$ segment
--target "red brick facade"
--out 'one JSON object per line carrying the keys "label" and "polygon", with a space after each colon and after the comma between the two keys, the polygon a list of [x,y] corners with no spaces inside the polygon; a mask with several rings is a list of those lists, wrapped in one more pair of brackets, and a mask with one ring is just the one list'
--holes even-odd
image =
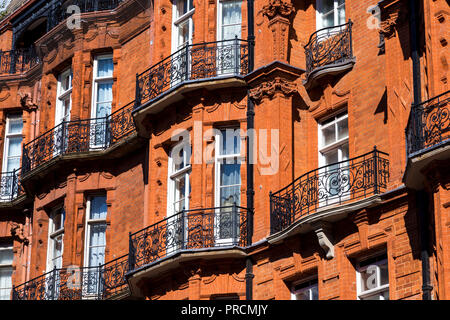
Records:
{"label": "red brick facade", "polygon": [[[109,8],[82,7],[79,27],[69,28],[70,17],[51,22],[58,2],[30,0],[0,22],[0,152],[5,167],[9,154],[6,148],[10,115],[20,114],[23,121],[21,171],[15,180],[3,179],[8,168],[2,168],[2,190],[11,197],[0,202],[0,243],[13,250],[11,299],[70,299],[89,298],[78,284],[75,289],[62,279],[67,267],[87,267],[89,205],[92,195],[106,195],[106,245],[104,249],[104,265],[94,266],[97,299],[193,299],[240,298],[289,300],[294,296],[294,287],[312,280],[321,300],[365,298],[358,272],[370,258],[386,259],[388,284],[380,284],[392,299],[450,299],[450,220],[448,55],[449,9],[446,0],[419,0],[413,9],[407,0],[383,0],[373,9],[368,1],[346,0],[344,10],[334,0],[254,0],[254,16],[249,18],[247,1],[195,1],[184,16],[176,17],[174,1],[105,1]],[[218,161],[220,138],[211,132],[226,128],[241,129],[239,178],[237,207],[223,209],[221,167]],[[113,58],[111,115],[105,118],[105,140],[101,148],[92,148],[94,113],[96,58],[108,53]],[[181,173],[188,176],[187,192],[173,195],[177,172],[173,168],[174,132],[189,132],[192,157]],[[62,263],[61,269],[49,269],[50,221],[53,210],[61,205],[65,211]],[[321,131],[331,120],[345,118],[349,137],[337,142],[339,158],[331,164],[324,156],[334,150],[323,146]],[[221,19],[226,2],[240,4],[240,38],[217,43],[225,28]],[[61,85],[60,74],[71,68],[70,118],[57,125]],[[247,135],[252,104],[254,108],[254,128],[258,136],[257,163],[248,167]],[[319,28],[322,6],[326,1],[335,6],[335,15],[345,13],[344,24],[335,23],[333,28]],[[188,46],[180,46],[174,32],[187,18],[192,27]],[[23,45],[31,42],[37,61],[24,60]],[[184,210],[172,212],[170,208],[185,193]],[[57,281],[58,293],[48,294],[45,281]],[[254,24],[254,44],[248,40],[249,22]],[[8,49],[23,59],[7,60]],[[419,118],[413,115],[422,105],[428,108]],[[224,227],[220,219],[231,218],[232,227]],[[247,176],[253,166],[253,186]],[[7,180],[20,186],[11,191]],[[227,231],[238,233],[227,237],[220,234]],[[412,9],[418,10],[416,19],[411,19]]]}

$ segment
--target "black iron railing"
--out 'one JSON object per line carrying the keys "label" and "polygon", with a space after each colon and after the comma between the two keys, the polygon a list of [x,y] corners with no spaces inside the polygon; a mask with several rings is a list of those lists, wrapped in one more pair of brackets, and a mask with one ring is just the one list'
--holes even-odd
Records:
{"label": "black iron railing", "polygon": [[389,164],[388,155],[374,148],[373,151],[358,157],[316,169],[301,176],[284,188],[270,195],[271,221],[271,234],[276,233],[285,229],[295,222],[304,217],[316,212],[321,208],[367,197],[371,195],[380,194],[386,189],[389,176]]}
{"label": "black iron railing", "polygon": [[130,251],[129,262],[130,270],[134,270],[159,260],[167,256],[175,254],[181,251],[222,247],[234,247],[232,246],[245,247],[248,243],[248,226],[247,222],[248,214],[248,210],[237,206],[204,209],[186,210],[165,219],[148,227],[130,235]]}
{"label": "black iron railing", "polygon": [[68,18],[76,12],[72,10],[76,5],[79,9],[78,13],[85,13],[99,11],[112,10],[126,0],[70,0],[68,1],[62,1],[56,2],[56,5],[52,9],[49,18],[47,27],[48,31],[56,26],[60,23]]}
{"label": "black iron railing", "polygon": [[102,287],[101,294],[98,295],[103,299],[107,299],[114,296],[122,293],[128,290],[128,286],[125,275],[129,270],[129,263],[128,265],[129,255],[127,254],[104,264],[102,268]]}
{"label": "black iron railing", "polygon": [[10,202],[25,193],[20,182],[21,169],[17,169],[10,172],[5,172],[1,173],[0,182],[0,202]]}
{"label": "black iron railing", "polygon": [[248,74],[248,41],[236,39],[188,45],[183,47],[171,55],[140,74],[136,75],[136,108],[147,102],[157,97],[168,90],[189,81],[212,78],[242,75]]}
{"label": "black iron railing", "polygon": [[58,156],[65,154],[70,154],[87,152],[106,149],[113,145],[123,138],[135,131],[134,121],[131,114],[134,103],[130,103],[107,117],[63,122],[57,126],[46,132],[27,144],[23,147],[22,170],[22,174],[27,173],[40,165],[49,161]]}
{"label": "black iron railing", "polygon": [[40,60],[33,47],[26,49],[20,49],[5,51],[0,51],[0,75],[15,74],[19,74],[27,72],[40,63]]}
{"label": "black iron railing", "polygon": [[407,146],[409,155],[424,149],[430,148],[450,139],[450,90],[446,92],[422,103],[412,106],[406,131],[407,139]]}
{"label": "black iron railing", "polygon": [[350,19],[348,23],[342,25],[324,28],[313,33],[310,37],[309,42],[305,45],[306,63],[306,70],[308,74],[310,73],[318,68],[341,63],[353,58],[352,39],[352,23]]}
{"label": "black iron railing", "polygon": [[13,300],[71,300],[94,299],[100,299],[102,295],[102,281],[98,281],[102,278],[102,267],[95,267],[79,268],[75,267],[71,268],[55,269],[51,271],[33,279],[13,288],[12,296]]}
{"label": "black iron railing", "polygon": [[115,295],[128,291],[128,287],[125,275],[128,270],[128,254],[125,255],[97,267],[91,267],[79,268],[75,266],[67,268],[55,269],[13,288],[12,295],[12,300],[69,300],[108,299]]}

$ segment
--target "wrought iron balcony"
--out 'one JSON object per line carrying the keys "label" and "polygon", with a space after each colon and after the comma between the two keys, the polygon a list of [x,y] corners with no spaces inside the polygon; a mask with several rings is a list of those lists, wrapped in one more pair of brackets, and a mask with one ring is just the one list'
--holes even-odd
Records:
{"label": "wrought iron balcony", "polygon": [[389,175],[389,164],[388,155],[374,148],[372,152],[347,160],[313,170],[299,177],[290,184],[277,192],[270,194],[271,222],[271,232],[272,234],[282,231],[300,219],[310,215],[327,206],[336,205],[355,200],[382,193],[387,186]]}
{"label": "wrought iron balcony", "polygon": [[444,93],[417,105],[413,105],[410,114],[408,124],[406,130],[408,154],[410,157],[414,153],[440,145],[445,142],[448,142],[450,138],[450,90]]}
{"label": "wrought iron balcony", "polygon": [[5,172],[1,173],[0,188],[0,203],[10,202],[24,194],[24,191],[20,182],[21,169],[17,169],[11,172]]}
{"label": "wrought iron balcony", "polygon": [[85,13],[98,11],[113,10],[126,0],[70,0],[68,1],[56,1],[50,12],[49,17],[48,23],[47,27],[48,31],[55,27],[60,23],[72,15],[73,11],[67,9],[71,6],[76,6],[80,9],[80,13]]}
{"label": "wrought iron balcony", "polygon": [[248,210],[237,206],[230,206],[217,208],[186,210],[165,219],[148,227],[130,235],[130,271],[135,270],[169,256],[174,255],[180,252],[209,248],[244,247],[248,245]]}
{"label": "wrought iron balcony", "polygon": [[40,63],[40,60],[33,47],[26,49],[20,49],[5,51],[0,51],[0,75],[6,75],[21,74],[27,72]]}
{"label": "wrought iron balcony", "polygon": [[106,299],[127,289],[127,283],[125,278],[125,274],[128,269],[128,255],[123,256],[98,267],[55,269],[13,288],[12,295],[13,300],[90,300]]}
{"label": "wrought iron balcony", "polygon": [[101,295],[98,295],[103,299],[108,299],[115,296],[120,295],[128,291],[128,287],[125,275],[129,270],[129,255],[127,254],[104,264],[102,268],[102,286]]}
{"label": "wrought iron balcony", "polygon": [[43,164],[59,156],[66,154],[84,153],[87,152],[107,149],[135,131],[135,127],[131,112],[132,112],[133,103],[129,103],[107,117],[63,122],[27,144],[23,148],[22,171],[23,175]]}
{"label": "wrought iron balcony", "polygon": [[352,38],[352,23],[350,19],[349,22],[342,25],[324,28],[317,31],[311,35],[308,43],[304,46],[306,57],[306,69],[308,76],[313,72],[321,69],[339,65],[353,59]]}
{"label": "wrought iron balcony", "polygon": [[186,83],[201,80],[224,77],[239,76],[247,74],[248,70],[248,41],[237,39],[187,45],[140,74],[136,75],[136,108],[156,98],[166,91]]}

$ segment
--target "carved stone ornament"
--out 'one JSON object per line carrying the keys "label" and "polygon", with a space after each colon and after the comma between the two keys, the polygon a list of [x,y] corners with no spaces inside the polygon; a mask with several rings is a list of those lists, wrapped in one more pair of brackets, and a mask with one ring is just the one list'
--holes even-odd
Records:
{"label": "carved stone ornament", "polygon": [[331,224],[323,221],[313,223],[312,226],[318,238],[319,245],[320,245],[325,252],[326,256],[327,259],[331,259],[334,258],[335,254],[334,246],[333,242],[334,242],[332,235],[332,229]]}
{"label": "carved stone ornament", "polygon": [[270,0],[268,5],[264,6],[262,9],[263,15],[267,16],[270,20],[276,16],[281,16],[286,18],[290,18],[291,14],[295,12],[295,9],[291,3],[285,2],[282,0]]}
{"label": "carved stone ornament", "polygon": [[29,243],[29,239],[24,235],[24,232],[23,225],[19,224],[15,222],[12,222],[10,231],[12,236],[19,241],[26,245]]}
{"label": "carved stone ornament", "polygon": [[257,88],[250,89],[250,97],[255,101],[260,101],[265,97],[272,98],[276,93],[280,93],[286,96],[288,96],[296,92],[297,92],[297,86],[294,82],[288,81],[277,76],[274,80],[261,83]]}

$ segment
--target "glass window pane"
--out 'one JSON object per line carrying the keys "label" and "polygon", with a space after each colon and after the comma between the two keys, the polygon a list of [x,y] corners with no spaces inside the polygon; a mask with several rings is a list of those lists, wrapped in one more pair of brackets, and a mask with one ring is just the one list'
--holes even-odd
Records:
{"label": "glass window pane", "polygon": [[221,187],[225,186],[236,185],[241,183],[240,174],[240,164],[235,163],[233,164],[220,164],[221,168],[220,185]]}
{"label": "glass window pane", "polygon": [[111,82],[107,82],[105,83],[103,82],[98,84],[97,101],[98,102],[107,102],[112,101],[112,87],[113,83]]}
{"label": "glass window pane", "polygon": [[348,138],[348,120],[347,118],[342,120],[337,123],[338,131],[338,138],[339,140],[344,138]]}
{"label": "glass window pane", "polygon": [[324,147],[336,141],[335,130],[335,126],[333,125],[331,125],[327,127],[322,129],[322,146]]}
{"label": "glass window pane", "polygon": [[107,228],[106,224],[102,223],[103,224],[94,224],[90,226],[90,240],[89,238],[90,243],[89,256],[88,260],[91,267],[97,266],[104,263],[104,258],[106,242],[106,228]]}
{"label": "glass window pane", "polygon": [[317,300],[319,299],[318,290],[318,286],[315,286],[310,289],[311,291],[311,300]]}
{"label": "glass window pane", "polygon": [[8,134],[18,134],[22,133],[23,125],[22,117],[18,118],[14,117],[16,118],[9,118]]}
{"label": "glass window pane", "polygon": [[10,295],[12,287],[12,274],[13,270],[12,267],[10,268],[1,268],[0,271],[0,300],[10,300]]}
{"label": "glass window pane", "polygon": [[383,292],[382,295],[383,299],[385,300],[389,300],[389,290],[387,290]]}
{"label": "glass window pane", "polygon": [[380,285],[385,285],[389,283],[388,265],[387,262],[386,263],[379,266],[380,272]]}
{"label": "glass window pane", "polygon": [[221,130],[221,134],[222,142],[220,153],[221,155],[225,155],[240,154],[240,129],[234,130],[236,129],[228,129],[226,130]]}
{"label": "glass window pane", "polygon": [[[324,154],[325,164],[325,165],[330,166],[328,165],[333,164],[339,162],[338,154],[338,150],[333,150]],[[339,167],[335,166],[331,166],[333,167],[328,167],[327,170],[328,171],[336,170]]]}
{"label": "glass window pane", "polygon": [[319,0],[319,12],[320,12],[324,14],[329,12],[333,10],[334,10],[334,0]]}
{"label": "glass window pane", "polygon": [[53,232],[61,229],[64,227],[64,223],[65,213],[63,208],[59,208],[55,213],[53,217]]}
{"label": "glass window pane", "polygon": [[107,211],[106,196],[97,196],[91,198],[91,204],[90,211],[91,211],[90,215],[90,219],[106,219],[107,213]]}
{"label": "glass window pane", "polygon": [[9,142],[8,151],[8,157],[20,156],[21,154],[21,149],[22,137],[15,137],[13,138],[8,138]]}
{"label": "glass window pane", "polygon": [[231,39],[235,38],[236,35],[239,39],[241,36],[241,23],[242,19],[241,12],[241,2],[237,1],[223,1],[222,4],[222,40]]}
{"label": "glass window pane", "polygon": [[220,188],[220,206],[222,207],[231,206],[235,204],[240,206],[240,186],[235,186],[233,187],[224,187]]}
{"label": "glass window pane", "polygon": [[3,265],[12,264],[13,260],[13,249],[4,249],[0,247],[0,265]]}
{"label": "glass window pane", "polygon": [[20,156],[18,157],[10,158],[9,156],[7,162],[7,166],[6,170],[7,172],[11,172],[20,168]]}
{"label": "glass window pane", "polygon": [[113,75],[113,69],[114,67],[112,58],[108,58],[106,59],[98,59],[97,70],[97,77],[112,77]]}

